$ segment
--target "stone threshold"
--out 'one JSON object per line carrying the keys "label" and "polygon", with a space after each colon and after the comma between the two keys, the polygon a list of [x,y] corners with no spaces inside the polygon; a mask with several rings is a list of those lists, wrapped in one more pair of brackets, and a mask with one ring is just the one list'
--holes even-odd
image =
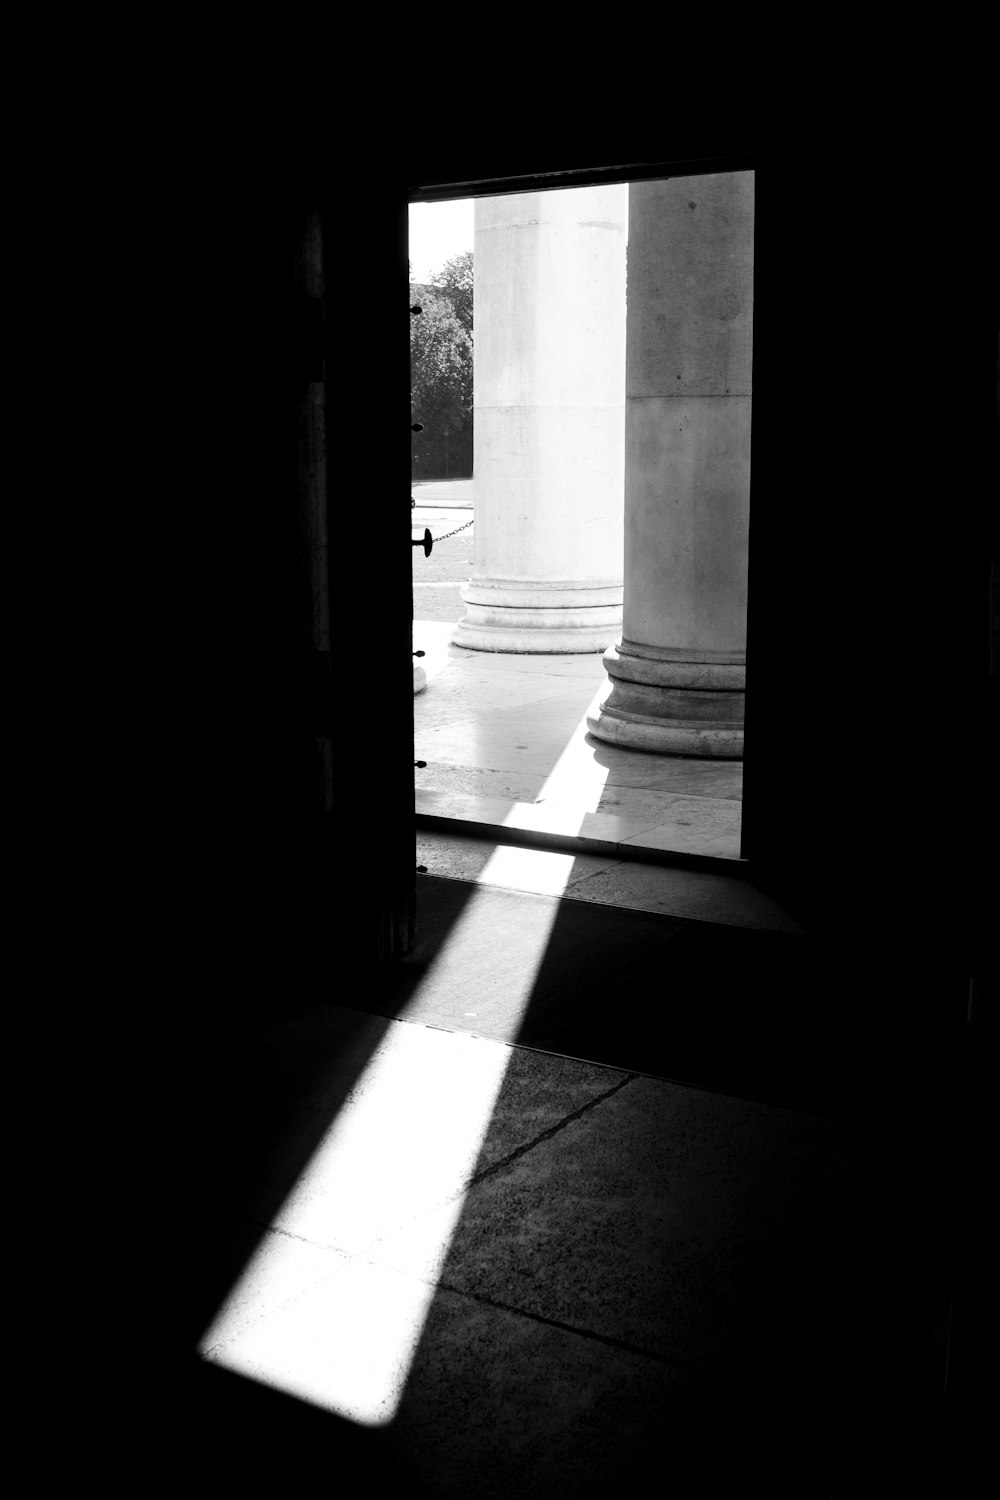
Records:
{"label": "stone threshold", "polygon": [[604,813],[584,812],[570,802],[547,801],[543,804],[479,797],[457,792],[418,788],[415,793],[416,826],[422,829],[473,836],[525,847],[598,855],[739,876],[748,872],[749,862],[740,857],[738,833],[664,823],[635,831],[635,821]]}

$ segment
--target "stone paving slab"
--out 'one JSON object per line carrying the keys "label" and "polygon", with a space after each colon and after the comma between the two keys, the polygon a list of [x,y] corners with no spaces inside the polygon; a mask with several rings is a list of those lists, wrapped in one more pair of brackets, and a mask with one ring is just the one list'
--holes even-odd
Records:
{"label": "stone paving slab", "polygon": [[[529,1052],[488,1050],[475,1036],[370,1016],[321,1005],[236,1047],[196,1085],[208,1107],[212,1138],[223,1143],[230,1157],[238,1157],[240,1136],[250,1128],[245,1116],[267,1115],[266,1149],[254,1155],[253,1170],[219,1177],[214,1204],[317,1245],[353,1252],[387,1232],[401,1212],[415,1214],[449,1197],[478,1170],[507,1155],[608,1088],[609,1069],[556,1058],[542,1070]],[[370,1130],[375,1147],[362,1153],[373,1182],[380,1173],[394,1185],[394,1197],[345,1206],[353,1184],[336,1165],[345,1155],[330,1130],[348,1109]],[[500,1069],[506,1079],[504,1095],[481,1123],[491,1122],[489,1143],[470,1130],[464,1145],[455,1141],[463,1116],[463,1096],[476,1119]],[[448,986],[444,970],[434,977],[434,987]],[[355,1132],[360,1154],[363,1132],[360,1123]],[[398,1127],[403,1133],[394,1145],[392,1135]],[[303,1185],[303,1168],[312,1181]]]}
{"label": "stone paving slab", "polygon": [[[439,1287],[434,1298],[394,1427],[407,1494],[435,1500],[469,1500],[472,1473],[477,1500],[603,1500],[609,1493],[647,1494],[652,1473],[661,1473],[682,1487],[696,1477],[698,1494],[711,1495],[716,1476],[723,1483],[728,1462],[704,1431],[708,1411],[731,1432],[744,1430],[731,1396],[701,1373],[664,1364],[552,1324]],[[741,1449],[745,1464],[768,1445],[763,1433]],[[441,1434],[440,1443],[428,1444],[427,1434]],[[455,1421],[456,1399],[462,1420]]]}
{"label": "stone paving slab", "polygon": [[[472,1184],[439,1278],[453,1289],[624,1343],[638,1352],[683,1362],[707,1373],[752,1375],[756,1364],[772,1365],[777,1354],[791,1370],[812,1349],[844,1336],[835,1320],[866,1285],[868,1310],[852,1309],[860,1334],[881,1299],[893,1296],[892,1252],[884,1233],[900,1192],[892,1150],[882,1138],[865,1126],[833,1122],[640,1076],[626,1082],[565,1123],[564,1127]],[[392,1265],[408,1253],[406,1231],[379,1246],[379,1264]]]}
{"label": "stone paving slab", "polygon": [[415,723],[420,734],[444,724],[461,723],[477,724],[483,717],[485,733],[491,721],[488,716],[497,711],[512,708],[542,707],[550,703],[570,703],[579,716],[579,695],[573,693],[571,699],[566,690],[566,679],[562,678],[556,683],[536,675],[505,669],[498,665],[487,674],[441,674],[431,679],[433,686],[415,709]]}
{"label": "stone paving slab", "polygon": [[417,862],[433,875],[542,894],[557,895],[719,924],[804,935],[807,930],[776,902],[745,877],[686,869],[605,855],[527,847],[498,841],[498,831],[485,838],[421,828],[417,832]]}
{"label": "stone paving slab", "polygon": [[415,791],[417,827],[447,831],[475,830],[478,834],[502,828],[508,837],[519,835],[529,840],[544,841],[549,847],[574,849],[593,854],[663,853],[740,862],[739,803],[713,803],[711,799],[685,799],[684,815],[671,822],[659,822],[662,812],[646,817],[581,811],[578,803],[552,800],[530,803],[478,797],[439,788]]}
{"label": "stone paving slab", "polygon": [[580,851],[703,858],[707,860],[739,860],[743,766],[739,761],[655,755],[608,744],[589,734],[586,719],[608,686],[601,654],[546,656],[474,652],[451,644],[452,625],[414,620],[414,649],[422,649],[427,685],[414,700],[415,756],[427,763],[417,776],[417,810],[424,826],[467,828],[486,833],[494,825],[515,829],[527,838],[546,834],[560,842],[575,836]]}

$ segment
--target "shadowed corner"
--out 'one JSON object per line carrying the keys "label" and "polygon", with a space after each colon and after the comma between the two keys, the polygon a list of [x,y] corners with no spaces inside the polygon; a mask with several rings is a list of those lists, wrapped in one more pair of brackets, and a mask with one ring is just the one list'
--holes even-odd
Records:
{"label": "shadowed corner", "polygon": [[[281,1480],[300,1470],[315,1434],[342,1434],[348,1452],[365,1455],[373,1466],[379,1453],[421,1454],[409,1478],[407,1493],[466,1495],[473,1486],[478,1494],[570,1494],[607,1493],[609,1472],[618,1483],[648,1478],[650,1462],[656,1474],[679,1484],[683,1473],[675,1463],[675,1435],[693,1457],[689,1475],[702,1493],[709,1464],[722,1456],[737,1484],[752,1475],[768,1493],[824,1496],[867,1483],[882,1494],[900,1487],[900,1469],[908,1465],[907,1476],[920,1479],[924,1449],[919,1437],[924,1408],[913,1394],[920,1382],[905,1379],[908,1356],[915,1371],[924,1353],[903,1304],[916,1285],[907,1245],[922,1248],[929,1213],[917,1169],[915,1198],[895,1216],[901,1188],[890,1163],[879,1153],[866,1160],[871,1137],[856,1118],[843,1119],[831,1105],[824,1126],[792,1124],[784,1133],[773,1085],[787,1083],[795,1065],[783,1068],[780,1043],[794,1030],[794,1055],[803,1056],[808,1038],[810,1065],[802,1112],[825,1078],[844,1094],[846,1081],[868,1072],[863,1093],[871,1099],[872,1070],[865,1060],[851,1067],[851,1026],[859,1055],[873,1041],[868,1017],[888,994],[873,1052],[888,1066],[883,1078],[890,1107],[904,1096],[895,1084],[908,1061],[892,1057],[893,1027],[905,1020],[909,997],[905,972],[894,972],[891,960],[864,981],[874,1008],[870,1014],[850,987],[855,977],[847,962],[840,969],[855,1008],[853,1022],[824,1005],[813,1006],[814,990],[798,1006],[773,1003],[770,963],[758,958],[750,968],[770,997],[770,1018],[763,1028],[754,1025],[763,1012],[739,1014],[735,1005],[708,1018],[728,1040],[727,1060],[738,1066],[738,1075],[725,1080],[733,1090],[749,1088],[740,1078],[761,1078],[757,1066],[763,1059],[770,1069],[756,1098],[719,1101],[717,1074],[706,1087],[695,1087],[712,1029],[695,1016],[697,999],[679,982],[652,989],[652,1008],[690,1026],[684,1068],[670,1064],[683,1083],[627,1076],[621,1087],[599,1089],[591,1076],[590,1092],[571,1101],[555,1092],[553,1110],[543,1117],[531,1116],[531,1137],[512,1142],[500,1129],[503,1119],[520,1114],[529,1089],[521,1060],[536,1057],[548,1069],[553,1053],[534,1053],[526,1039],[536,1019],[544,1016],[554,1042],[562,1035],[555,1021],[572,1015],[581,977],[587,978],[586,947],[579,947],[569,924],[559,930],[565,907],[543,939],[543,960],[535,951],[523,969],[530,990],[527,1011],[504,1041],[519,1041],[495,1096],[488,1129],[471,1167],[472,1187],[467,1196],[463,1176],[461,1218],[454,1224],[455,1196],[421,1214],[428,1232],[422,1243],[437,1284],[394,1415],[378,1429],[345,1420],[211,1365],[199,1364],[199,1386],[217,1393],[220,1426],[215,1427],[209,1401],[191,1428],[202,1434],[223,1434],[211,1453],[217,1473],[231,1481],[230,1457],[241,1477],[260,1478],[265,1453]],[[737,1144],[743,1156],[726,1171],[721,1203],[729,1202],[744,1237],[736,1258],[724,1213],[709,1233],[695,1214],[687,1261],[676,1254],[678,1235],[664,1230],[685,1222],[681,1203],[660,1203],[648,1233],[630,1237],[619,1213],[624,1182],[703,1183],[712,1174],[688,1169],[706,1155],[717,1162]],[[692,1307],[713,1310],[715,1331],[723,1334],[721,1382],[709,1378],[706,1361],[713,1344],[703,1320],[688,1324],[698,1359],[686,1362],[671,1342],[654,1342],[639,1289],[643,1273],[655,1290],[653,1304],[663,1316],[679,1306],[658,1286],[663,1269],[689,1275],[689,1289],[715,1285],[714,1298],[684,1296],[679,1309],[689,1315]],[[450,954],[453,1005],[469,975],[489,976],[492,947],[484,939],[500,927],[495,913],[504,906],[511,944],[528,949],[546,926],[544,913],[523,920],[519,913],[544,906],[544,899],[529,902],[478,900],[467,934],[479,949],[477,970],[472,952]],[[591,1026],[590,1037],[635,1035],[631,1024],[639,998],[649,994],[627,982],[627,974],[606,969],[592,979],[610,1026]],[[704,976],[713,950],[696,934],[688,943],[686,930],[662,926],[663,950],[689,948],[687,970],[704,1013],[728,998],[721,984],[705,1000]],[[659,1086],[671,1089],[673,1131],[664,1138],[638,1110],[627,1128],[600,1133],[601,1120],[623,1122],[622,1111]],[[604,1186],[590,1197],[604,1216],[560,1217],[567,1203],[579,1202],[579,1187],[597,1163]],[[302,1131],[297,1169],[286,1175],[286,1187],[302,1180],[302,1166],[313,1159],[331,1119],[327,1113],[310,1148]],[[753,1266],[760,1268],[755,1300],[743,1305],[738,1286],[727,1293],[726,1266],[741,1264],[742,1285],[754,1290]],[[580,1378],[585,1366],[568,1359],[552,1341],[569,1338],[593,1356],[589,1378]],[[738,995],[755,988],[744,973],[742,991],[740,945],[732,938],[727,962]],[[795,1448],[812,1463],[783,1484],[774,1471]],[[608,1253],[601,1261],[591,1258],[594,1229],[581,1236],[579,1222],[603,1229]],[[876,1474],[864,1439],[871,1433],[878,1437],[884,1462]],[[812,1183],[797,1204],[782,1196],[804,1173]],[[453,1032],[440,1020],[427,1045],[452,1046]],[[580,1066],[622,1069],[622,1062],[581,1063],[562,1058],[563,1078]],[[436,1211],[451,1222],[447,1240],[431,1244]],[[475,1048],[497,1045],[482,1037],[460,1052],[459,1076]],[[644,950],[650,976],[657,977],[658,945],[652,941]],[[280,1218],[289,1193],[280,1190],[264,1223]],[[702,1153],[680,1151],[682,1141],[690,1145],[700,1119]],[[409,1255],[415,1240],[403,1223],[398,1248]],[[210,1171],[204,1197],[211,1203],[221,1177]],[[373,1032],[368,1057],[358,1068],[362,1079],[379,1047]],[[887,1325],[878,1306],[883,1293],[889,1293],[892,1311]],[[832,1026],[838,1063],[823,1056]],[[599,1380],[622,1376],[626,1361],[634,1361],[630,1378],[613,1378],[602,1394]],[[850,1126],[857,1149],[840,1146],[844,1126]],[[935,1079],[931,1069],[909,1084],[914,1091]],[[678,1324],[661,1315],[660,1325],[673,1340]],[[752,1173],[743,1169],[756,1140],[758,1156]],[[305,1299],[318,1282],[307,1277],[298,1285]],[[898,1266],[906,1265],[907,1292],[896,1299],[901,1283]],[[536,1265],[548,1274],[545,1284],[534,1288]],[[424,976],[441,975],[424,953]],[[863,1401],[855,1399],[857,1370],[862,1370]],[[780,1164],[791,1159],[797,1173],[781,1176]],[[329,1254],[345,1253],[328,1240],[318,1245]],[[634,1326],[614,1329],[625,1309]],[[645,1410],[631,1398],[644,1392],[651,1398]],[[514,1023],[515,1007],[500,1013],[501,1022]],[[298,1201],[304,1209],[320,1205],[306,1194]],[[783,980],[785,995],[794,1000],[796,986]],[[482,1471],[491,1454],[498,1459],[497,1469]],[[888,1335],[890,1324],[901,1332],[896,1346]],[[825,1372],[821,1364],[831,1349],[836,1357]],[[575,1140],[585,1149],[557,1154]],[[434,1024],[424,1011],[426,1025],[411,1031],[430,1031]],[[601,1467],[609,1454],[617,1458],[617,1467]],[[249,1181],[259,1184],[262,1174],[251,1167]],[[525,1481],[519,1487],[508,1484],[513,1472]],[[724,1335],[735,1325],[735,1338],[726,1346]],[[756,1134],[738,1127],[754,1119]],[[768,1260],[768,1246],[779,1245],[779,1254]],[[425,891],[425,905],[443,881]],[[295,1294],[274,1313],[295,1305]],[[511,1420],[505,1428],[497,1422],[506,1412]],[[389,1022],[377,1035],[387,1036],[394,1026]],[[717,1207],[721,1196],[713,1190],[709,1198]],[[555,994],[562,1006],[544,1003]],[[639,1202],[655,1202],[639,1190]],[[891,1406],[892,1422],[881,1420]],[[457,896],[448,891],[444,907]],[[838,1080],[841,1060],[848,1068]],[[390,1247],[381,1241],[383,1259]],[[684,1379],[691,1397],[682,1395]]]}

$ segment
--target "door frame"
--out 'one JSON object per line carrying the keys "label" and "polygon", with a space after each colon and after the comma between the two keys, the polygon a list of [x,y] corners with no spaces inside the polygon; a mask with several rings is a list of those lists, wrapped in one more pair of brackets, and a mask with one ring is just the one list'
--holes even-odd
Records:
{"label": "door frame", "polygon": [[[526,171],[522,160],[519,168],[511,162],[488,174],[469,166],[467,176],[455,175],[462,169],[437,167],[445,179],[435,181],[433,165],[421,171],[412,171],[408,182],[407,205],[450,201],[459,199],[599,186],[626,185],[631,183],[736,171],[756,171],[757,154],[748,144],[741,148],[724,150],[710,149],[665,158],[544,171]],[[691,856],[677,855],[678,868],[718,868],[718,861],[701,861]],[[749,873],[749,860],[741,818],[741,864],[727,873],[745,875]],[[743,762],[745,768],[747,756],[745,744]],[[751,474],[751,502],[753,486]]]}

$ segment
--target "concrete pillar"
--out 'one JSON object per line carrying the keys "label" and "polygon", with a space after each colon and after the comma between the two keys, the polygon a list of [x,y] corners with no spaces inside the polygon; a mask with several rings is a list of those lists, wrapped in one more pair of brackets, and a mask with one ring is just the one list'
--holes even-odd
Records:
{"label": "concrete pillar", "polygon": [[736,172],[631,185],[629,210],[625,481],[625,587],[622,640],[604,654],[610,689],[588,725],[595,737],[624,746],[671,754],[736,758],[742,757],[745,683],[748,521],[750,470],[753,274],[753,173]]}
{"label": "concrete pillar", "polygon": [[468,610],[452,636],[457,645],[492,652],[561,653],[602,651],[620,635],[623,565],[625,338],[625,269],[628,187],[618,185],[484,198],[476,202],[474,312],[475,530],[473,575],[461,593]]}

